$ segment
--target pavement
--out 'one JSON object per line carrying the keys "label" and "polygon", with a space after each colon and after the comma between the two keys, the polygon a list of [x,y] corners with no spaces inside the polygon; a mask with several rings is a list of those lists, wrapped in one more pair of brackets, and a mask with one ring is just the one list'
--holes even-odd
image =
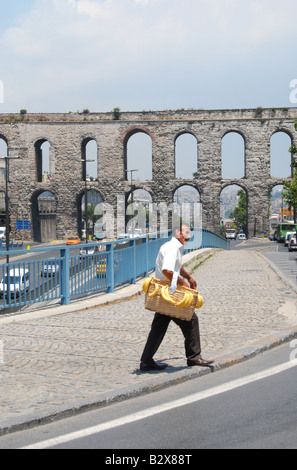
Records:
{"label": "pavement", "polygon": [[125,400],[216,371],[252,357],[297,336],[297,290],[263,254],[261,250],[225,250],[204,249],[185,255],[183,260],[186,269],[197,280],[198,288],[204,299],[204,306],[198,311],[203,357],[216,360],[212,367],[187,367],[182,333],[172,321],[163,342],[155,357],[158,363],[166,362],[170,366],[162,371],[140,372],[139,361],[154,314],[144,309],[143,280],[109,294],[94,295],[74,302],[69,306],[62,306],[58,303],[34,305],[17,314],[0,315],[0,369],[1,387],[0,410],[0,435],[107,405]]}

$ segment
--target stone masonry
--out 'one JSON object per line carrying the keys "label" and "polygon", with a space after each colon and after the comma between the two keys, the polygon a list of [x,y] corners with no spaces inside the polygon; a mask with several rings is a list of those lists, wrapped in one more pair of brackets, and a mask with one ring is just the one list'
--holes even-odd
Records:
{"label": "stone masonry", "polygon": [[[45,191],[51,192],[56,199],[56,236],[61,239],[80,232],[80,207],[85,188],[85,180],[82,167],[82,143],[95,139],[98,149],[98,180],[87,182],[87,188],[99,192],[104,202],[114,206],[116,215],[117,195],[122,195],[126,200],[130,192],[130,185],[125,172],[128,139],[136,132],[144,132],[152,138],[152,180],[137,182],[137,187],[147,190],[155,203],[172,203],[174,191],[186,184],[195,187],[199,192],[202,204],[203,227],[216,233],[220,232],[220,194],[223,188],[231,184],[237,184],[246,191],[248,203],[248,232],[250,236],[269,233],[269,194],[273,187],[284,182],[282,178],[271,178],[270,173],[270,138],[276,132],[285,132],[290,136],[292,144],[296,143],[294,123],[297,118],[297,108],[257,109],[242,110],[187,110],[144,112],[124,112],[117,116],[112,113],[27,114],[0,114],[0,136],[7,144],[9,157],[19,156],[18,160],[12,160],[9,164],[9,196],[11,204],[11,227],[15,228],[15,221],[20,218],[31,221],[32,231],[27,238],[35,238],[36,210],[38,196]],[[228,132],[237,132],[243,137],[245,146],[245,175],[242,179],[227,180],[222,178],[222,139]],[[198,178],[185,180],[175,177],[175,142],[178,136],[189,132],[197,138],[198,152]],[[40,181],[38,177],[37,142],[50,142],[50,180]],[[1,183],[0,191],[5,193],[5,184]]]}

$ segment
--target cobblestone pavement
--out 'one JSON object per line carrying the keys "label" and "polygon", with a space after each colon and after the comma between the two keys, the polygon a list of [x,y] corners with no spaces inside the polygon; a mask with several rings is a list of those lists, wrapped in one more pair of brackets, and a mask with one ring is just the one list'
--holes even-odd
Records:
{"label": "cobblestone pavement", "polygon": [[[0,410],[0,432],[5,432],[23,424],[57,416],[64,412],[125,398],[207,372],[209,369],[186,366],[182,333],[172,321],[155,359],[167,363],[171,366],[162,372],[141,373],[138,368],[140,358],[150,327],[153,315],[144,309],[144,295],[137,295],[132,299],[83,309],[81,303],[77,308],[53,307],[48,311],[37,311],[38,315],[20,314],[0,319],[0,342],[3,346],[3,362],[0,366],[1,387]],[[198,311],[203,357],[215,359],[215,368],[223,367],[289,337],[297,332],[297,294],[283,282],[259,253],[247,250],[233,251],[205,250],[203,264],[195,259],[189,262],[186,268],[198,282],[199,290],[204,298],[204,307]],[[141,289],[142,281],[136,289]]]}

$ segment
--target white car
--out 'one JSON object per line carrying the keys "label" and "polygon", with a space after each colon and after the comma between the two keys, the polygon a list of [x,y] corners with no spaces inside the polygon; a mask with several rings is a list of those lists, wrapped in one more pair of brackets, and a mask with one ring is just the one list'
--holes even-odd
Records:
{"label": "white car", "polygon": [[226,229],[225,235],[226,239],[233,240],[231,239],[235,240],[236,238],[236,230],[234,229]]}
{"label": "white car", "polygon": [[98,247],[90,246],[92,247],[84,247],[80,249],[80,255],[92,255],[96,252],[98,252]]}
{"label": "white car", "polygon": [[5,276],[0,283],[0,296],[2,297],[7,296],[8,286],[9,283],[9,289],[11,297],[15,295],[24,293],[25,290],[28,290],[29,286],[29,271],[26,269],[11,269],[9,272],[9,277]]}
{"label": "white car", "polygon": [[237,240],[246,240],[246,235],[243,233],[241,233],[237,235]]}
{"label": "white car", "polygon": [[59,271],[59,264],[58,262],[54,262],[48,261],[50,262],[47,262],[42,266],[41,275],[45,277],[48,276],[52,276],[56,275]]}
{"label": "white car", "polygon": [[287,246],[288,246],[291,238],[296,232],[287,232],[285,236],[284,245]]}
{"label": "white car", "polygon": [[295,235],[291,236],[288,246],[288,250],[289,252],[297,250],[296,233]]}

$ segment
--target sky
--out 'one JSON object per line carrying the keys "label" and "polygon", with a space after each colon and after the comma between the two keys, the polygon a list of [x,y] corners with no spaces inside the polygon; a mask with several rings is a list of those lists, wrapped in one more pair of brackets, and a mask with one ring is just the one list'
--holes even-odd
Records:
{"label": "sky", "polygon": [[227,109],[296,106],[297,98],[296,33],[297,0],[139,0],[0,0],[0,113],[15,113],[25,108],[28,112],[65,112],[74,111],[108,112],[117,107],[122,111],[151,111],[171,109]]}
{"label": "sky", "polygon": [[30,112],[63,112],[88,110],[107,112],[118,106],[123,111],[133,111],[189,108],[220,109],[293,106],[290,98],[296,86],[290,89],[290,83],[297,78],[295,51],[297,7],[296,0],[175,0],[0,0],[0,79],[4,88],[4,103],[0,102],[0,112],[18,112],[23,108]]}

